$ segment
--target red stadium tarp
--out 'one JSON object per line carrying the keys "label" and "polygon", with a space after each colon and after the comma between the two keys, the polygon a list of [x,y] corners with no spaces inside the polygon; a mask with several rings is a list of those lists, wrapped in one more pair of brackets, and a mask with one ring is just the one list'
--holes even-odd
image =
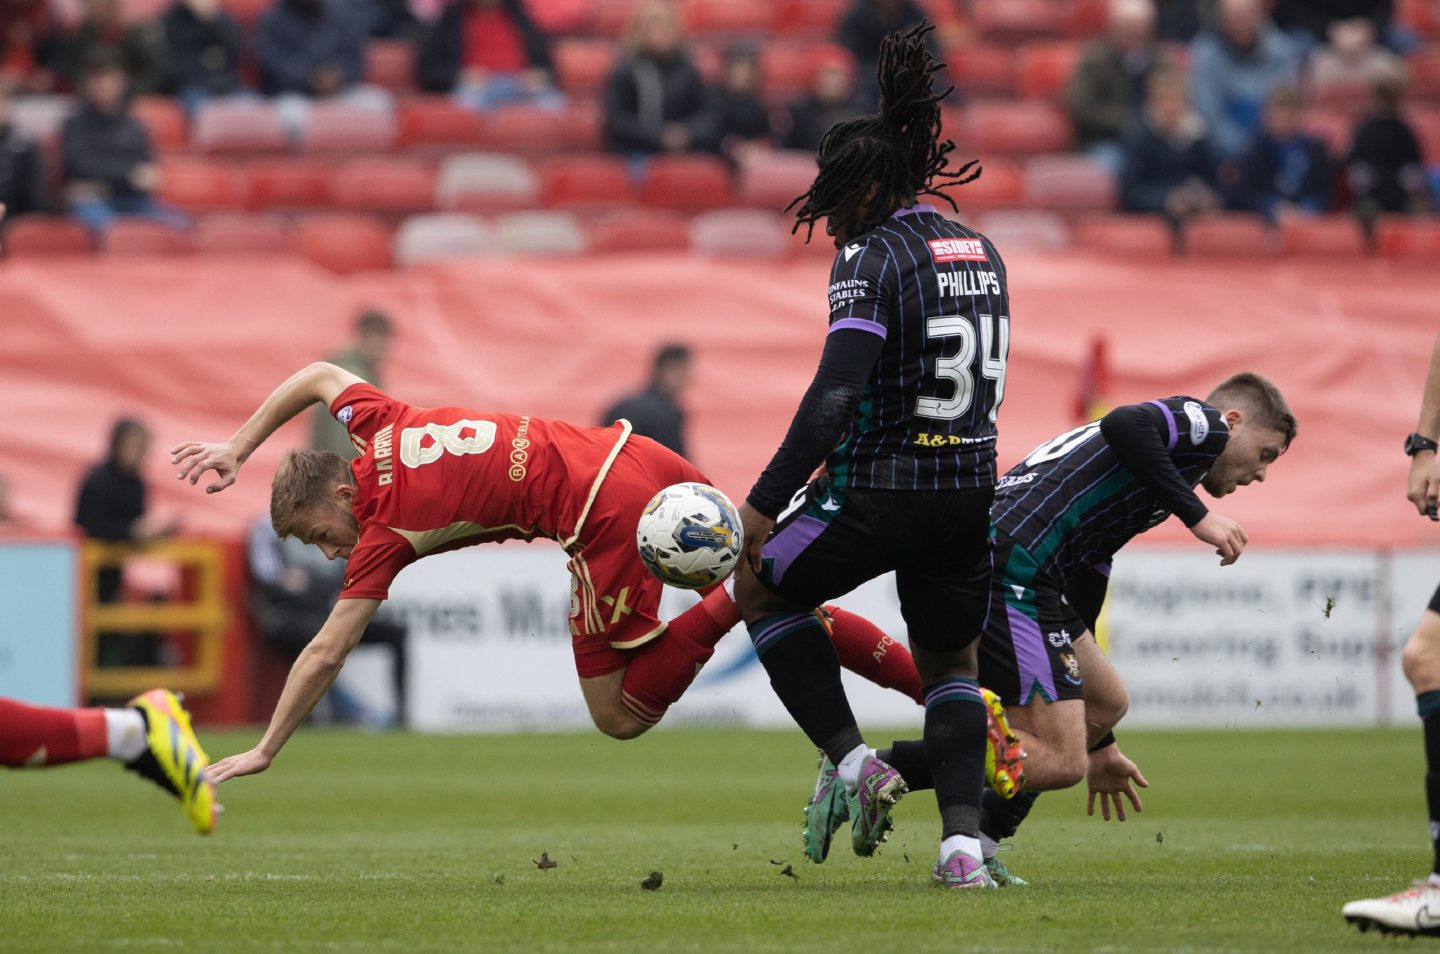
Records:
{"label": "red stadium tarp", "polygon": [[[385,384],[393,394],[417,404],[452,403],[591,422],[614,397],[643,383],[654,346],[674,339],[695,349],[695,385],[687,397],[693,458],[721,488],[740,498],[774,449],[815,366],[825,331],[825,258],[773,264],[667,255],[615,255],[584,258],[485,260],[340,278],[292,258],[35,261],[0,265],[0,463],[21,520],[40,530],[67,526],[81,472],[102,453],[114,417],[134,413],[149,422],[156,438],[148,468],[155,512],[180,514],[189,532],[234,535],[266,507],[269,478],[282,449],[305,441],[307,423],[290,426],[250,462],[238,486],[214,498],[177,483],[163,449],[184,438],[224,439],[288,373],[345,343],[356,309],[373,304],[391,312],[400,327]],[[1084,362],[1097,333],[1107,337],[1114,403],[1206,390],[1231,371],[1251,369],[1273,376],[1290,398],[1301,422],[1300,437],[1264,486],[1245,488],[1217,508],[1243,522],[1255,545],[1410,545],[1440,542],[1440,530],[1417,518],[1402,497],[1406,468],[1400,441],[1414,426],[1426,360],[1439,323],[1434,272],[1366,259],[1325,263],[1130,262],[1072,254],[1015,253],[1008,260],[1012,300],[1012,341],[1001,424],[1001,464],[1008,467],[1043,439],[1067,429]],[[1174,520],[1147,538],[1189,540]]]}

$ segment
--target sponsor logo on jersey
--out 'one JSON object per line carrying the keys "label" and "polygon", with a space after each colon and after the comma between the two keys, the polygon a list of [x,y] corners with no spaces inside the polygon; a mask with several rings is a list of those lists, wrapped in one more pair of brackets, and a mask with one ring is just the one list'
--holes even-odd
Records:
{"label": "sponsor logo on jersey", "polygon": [[855,244],[845,246],[844,251],[844,257],[846,262],[849,262],[853,256],[861,251],[862,246]]}
{"label": "sponsor logo on jersey", "polygon": [[511,466],[508,471],[511,481],[519,482],[524,479],[527,473],[527,466],[529,458],[528,449],[531,443],[527,437],[531,419],[527,416],[521,419],[517,429],[516,437],[511,441],[512,450],[510,456]]}
{"label": "sponsor logo on jersey", "polygon": [[1205,440],[1209,432],[1209,422],[1201,405],[1193,401],[1188,401],[1183,404],[1183,409],[1190,423],[1189,438],[1192,444],[1197,446]]}
{"label": "sponsor logo on jersey", "polygon": [[1004,489],[1027,484],[1038,478],[1039,472],[1032,472],[1021,475],[1007,475],[1001,478],[997,485],[997,489]]}
{"label": "sponsor logo on jersey", "polygon": [[946,263],[960,261],[988,262],[983,243],[980,239],[956,238],[941,238],[928,240],[932,258],[937,263]]}
{"label": "sponsor logo on jersey", "polygon": [[[1067,631],[1062,631],[1046,633],[1046,638],[1052,646],[1058,649],[1071,645],[1071,640]],[[1076,671],[1078,672],[1078,666]]]}
{"label": "sponsor logo on jersey", "polygon": [[343,424],[348,424],[353,417],[353,406],[346,404],[336,415],[336,419]]}

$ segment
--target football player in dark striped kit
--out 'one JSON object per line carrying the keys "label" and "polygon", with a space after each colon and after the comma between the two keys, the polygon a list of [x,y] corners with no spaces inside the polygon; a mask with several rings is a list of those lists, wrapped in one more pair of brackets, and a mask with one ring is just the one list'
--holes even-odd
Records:
{"label": "football player in dark striped kit", "polygon": [[974,162],[947,172],[953,143],[941,137],[940,94],[933,87],[937,66],[926,49],[924,25],[886,37],[876,70],[881,96],[878,113],[835,124],[817,148],[818,175],[798,203],[797,227],[824,221],[837,249],[829,286],[830,325],[819,367],[782,444],[742,506],[748,571],[736,581],[737,598],[760,660],[790,714],[826,757],[808,815],[806,849],[812,860],[823,860],[833,831],[852,818],[852,849],[869,856],[890,827],[890,810],[907,787],[901,775],[867,749],[842,688],[836,654],[813,610],[823,602],[892,569],[925,700],[924,747],[944,826],[934,878],[946,887],[992,886],[982,862],[977,828],[987,749],[987,707],[977,683],[977,642],[990,604],[991,558],[989,511],[995,480],[996,415],[1003,396],[1010,323],[1005,265],[991,241],[917,201],[947,181],[963,184],[979,174]]}

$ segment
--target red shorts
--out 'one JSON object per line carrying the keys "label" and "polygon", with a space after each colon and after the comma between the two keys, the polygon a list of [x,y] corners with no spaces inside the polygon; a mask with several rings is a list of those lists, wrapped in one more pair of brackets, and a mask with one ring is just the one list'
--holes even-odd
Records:
{"label": "red shorts", "polygon": [[601,676],[623,669],[628,664],[628,652],[658,637],[667,625],[657,617],[664,584],[647,571],[639,556],[635,535],[643,508],[661,488],[683,482],[710,483],[705,475],[683,458],[652,440],[632,433],[612,463],[584,519],[577,541],[569,548],[572,583],[569,622],[577,670],[582,678]]}

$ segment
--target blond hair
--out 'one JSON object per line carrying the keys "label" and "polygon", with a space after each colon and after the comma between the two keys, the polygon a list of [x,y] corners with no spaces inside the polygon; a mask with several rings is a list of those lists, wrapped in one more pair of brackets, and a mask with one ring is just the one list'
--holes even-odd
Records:
{"label": "blond hair", "polygon": [[355,484],[348,462],[333,452],[314,450],[291,450],[286,452],[272,480],[270,510],[272,526],[278,537],[284,539],[296,533],[298,521],[302,514],[333,496],[333,489],[338,484]]}

